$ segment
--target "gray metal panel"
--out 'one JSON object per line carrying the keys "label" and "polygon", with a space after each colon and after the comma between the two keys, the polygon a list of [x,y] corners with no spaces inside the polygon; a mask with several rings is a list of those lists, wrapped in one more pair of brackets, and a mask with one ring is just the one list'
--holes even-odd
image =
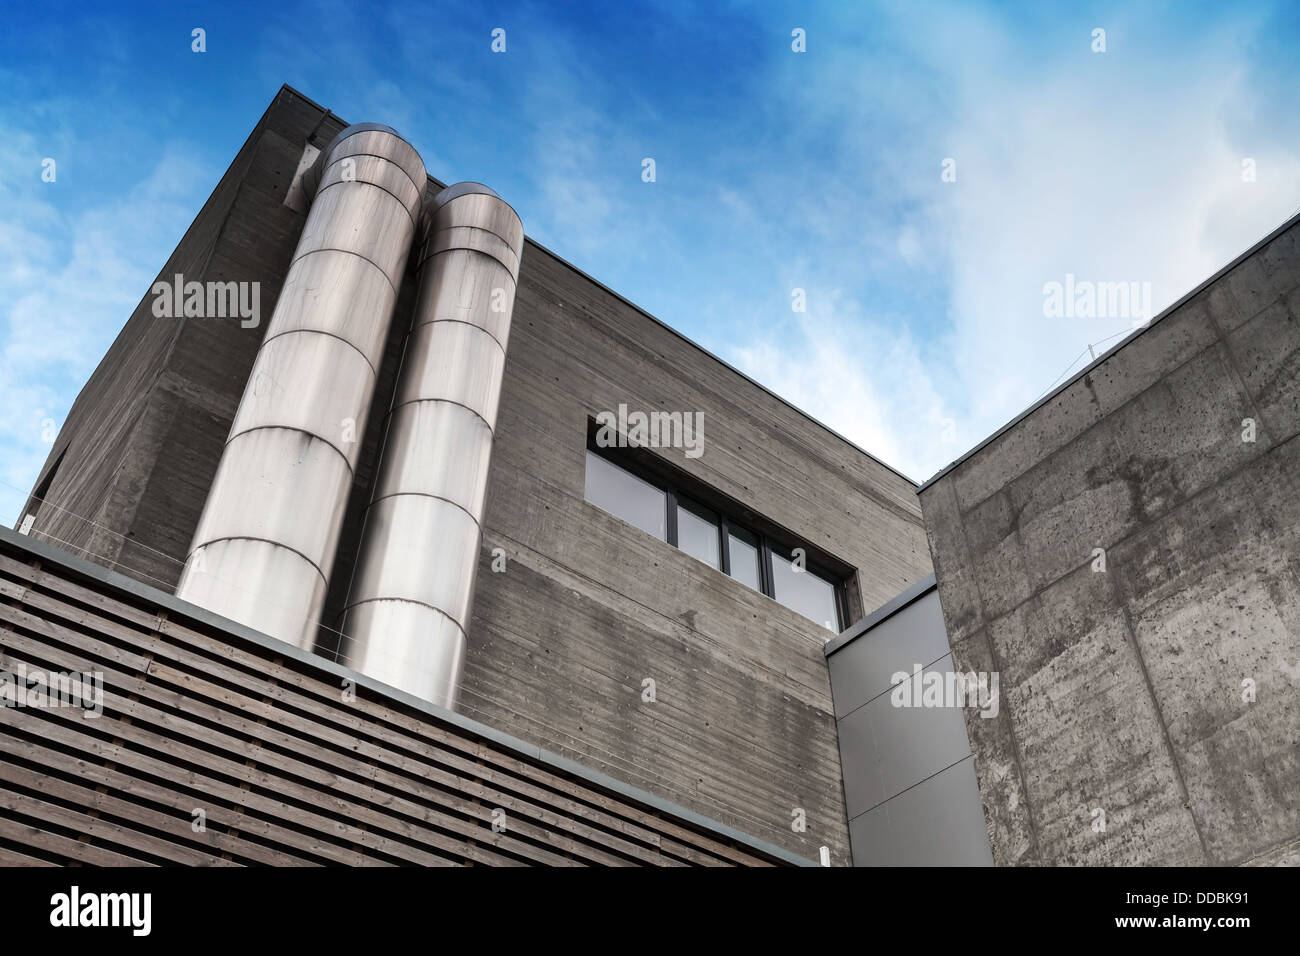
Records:
{"label": "gray metal panel", "polygon": [[836,717],[841,718],[862,704],[889,689],[890,675],[898,671],[910,672],[917,663],[926,668],[950,653],[937,592],[932,589],[929,594],[916,601],[903,612],[886,619],[867,634],[842,646],[836,653],[828,657]]}
{"label": "gray metal panel", "polygon": [[[326,581],[319,568],[301,554],[268,540],[252,538],[227,538],[205,544],[196,550],[182,577],[188,601],[206,607],[221,607],[235,619],[258,631],[284,636],[297,646],[308,646],[313,630],[312,611],[324,598]],[[246,576],[288,583],[272,595],[248,589],[240,583]]]}
{"label": "gray metal panel", "polygon": [[[298,429],[268,426],[241,432],[228,442],[195,536],[195,548],[229,538],[250,538],[270,541],[301,555],[316,567],[322,577],[327,576],[351,475],[347,460],[327,440]],[[242,576],[229,584],[273,600],[283,596],[284,582],[277,588],[269,580]],[[212,571],[191,560],[182,580],[181,596],[198,604],[189,588]],[[212,607],[220,614],[225,609]]]}
{"label": "gray metal panel", "polygon": [[967,758],[923,781],[881,805],[850,820],[850,838],[855,866],[993,866],[993,861],[986,833],[972,757]]}
{"label": "gray metal panel", "polygon": [[300,432],[329,444],[346,460],[349,472],[355,467],[360,444],[346,424],[357,409],[367,407],[374,388],[374,372],[365,355],[354,346],[332,334],[307,329],[279,335],[264,343],[254,376],[249,382],[231,428],[231,439],[255,430],[275,428]]}
{"label": "gray metal panel", "polygon": [[[955,707],[895,707],[890,693],[883,693],[839,721],[839,734],[848,816],[852,818],[971,754],[961,710]],[[950,655],[933,668],[926,668],[922,673],[949,673],[952,663]]]}
{"label": "gray metal panel", "polygon": [[[439,610],[467,629],[473,583],[478,562],[466,556],[477,554],[480,529],[475,517],[460,506],[444,498],[417,492],[392,494],[373,502],[368,512],[366,530],[353,587],[353,606],[369,601],[406,599]],[[393,632],[367,633],[356,627],[344,630],[356,647],[375,642],[400,646],[406,642]],[[393,681],[388,682],[415,693],[412,687]]]}
{"label": "gray metal panel", "polygon": [[402,493],[440,497],[462,508],[472,516],[481,515],[489,472],[492,438],[489,424],[468,407],[445,401],[422,401],[401,405],[393,410],[389,430],[389,452],[375,487],[374,500]]}
{"label": "gray metal panel", "polygon": [[332,335],[356,348],[376,370],[382,360],[387,327],[373,317],[392,313],[397,295],[387,276],[370,262],[351,253],[337,250],[321,250],[293,262],[266,334],[264,346],[285,333],[309,330]]}
{"label": "gray metal panel", "polygon": [[[467,644],[464,630],[457,622],[437,608],[406,599],[396,600],[377,599],[354,605],[348,611],[349,628],[359,639],[344,636],[341,650],[348,665],[384,683],[440,704],[454,700],[464,667]],[[411,500],[432,500],[410,495]]]}
{"label": "gray metal panel", "polygon": [[895,596],[872,612],[851,625],[824,646],[824,653],[828,657],[845,645],[886,619],[903,610],[930,590],[936,587],[936,575],[932,572],[910,585],[906,590]]}

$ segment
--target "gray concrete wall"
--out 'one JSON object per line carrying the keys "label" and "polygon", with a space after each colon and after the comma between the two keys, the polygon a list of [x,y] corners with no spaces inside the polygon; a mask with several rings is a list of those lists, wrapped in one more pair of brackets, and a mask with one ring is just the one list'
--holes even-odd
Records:
{"label": "gray concrete wall", "polygon": [[970,747],[961,709],[948,700],[940,707],[914,706],[923,696],[896,697],[898,674],[949,675],[954,668],[932,575],[826,645],[835,708],[853,860],[855,866],[992,866]]}
{"label": "gray concrete wall", "polygon": [[[857,570],[851,604],[873,608],[929,571],[914,486],[531,242],[525,249],[509,347],[485,517],[485,530],[461,703],[468,714],[813,859],[821,845],[830,846],[835,866],[850,861],[836,735],[823,647],[830,634],[798,614],[584,501],[587,418],[625,403],[632,409],[704,413],[704,454],[688,459],[682,449],[661,449],[660,458]],[[490,549],[504,548],[508,570],[493,574]],[[642,681],[655,680],[657,702],[642,701]],[[791,831],[793,810],[806,813],[806,831]]]}
{"label": "gray concrete wall", "polygon": [[[914,485],[530,241],[523,255],[485,517],[485,532],[462,700],[466,714],[809,858],[827,844],[837,865],[848,862],[847,832],[829,684],[822,649],[827,633],[786,608],[585,503],[583,480],[588,417],[624,403],[638,410],[703,411],[706,446],[699,459],[665,449],[665,460],[857,572],[849,587],[850,613],[862,614],[930,570]],[[304,218],[283,203],[304,144],[325,145],[345,122],[286,87],[279,94],[159,276],[261,281],[263,326],[243,331],[235,321],[153,319],[147,295],[84,390],[59,436],[47,469],[65,452],[35,534],[147,583],[170,589],[177,578],[246,380]],[[403,285],[334,567],[324,621],[332,626],[347,589],[378,448],[416,287],[410,274]],[[507,552],[507,571],[493,574],[489,556],[498,546]],[[657,703],[641,701],[645,678],[656,680]],[[807,815],[805,831],[790,828],[796,807]]]}
{"label": "gray concrete wall", "polygon": [[[923,488],[920,494],[953,656],[960,669],[1000,672],[1003,705],[997,721],[966,718],[995,859],[998,864],[1221,864],[1300,862],[1300,398],[1300,228],[1292,221],[1018,421]],[[1105,550],[1105,571],[1094,570],[1094,549]],[[1246,419],[1254,421],[1255,441],[1243,440]]]}

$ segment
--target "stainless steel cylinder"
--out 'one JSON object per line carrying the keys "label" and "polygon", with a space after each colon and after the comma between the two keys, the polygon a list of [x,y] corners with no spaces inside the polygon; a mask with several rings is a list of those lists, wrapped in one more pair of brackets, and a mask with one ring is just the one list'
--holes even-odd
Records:
{"label": "stainless steel cylinder", "polygon": [[307,650],[313,647],[347,499],[396,299],[421,212],[426,173],[418,153],[391,128],[361,123],[342,130],[304,176],[304,191],[313,199],[291,266],[237,411],[177,589],[177,596]]}
{"label": "stainless steel cylinder", "polygon": [[478,184],[462,183],[443,190],[436,198],[421,255],[420,287],[415,316],[390,416],[380,471],[366,516],[359,558],[342,623],[342,658],[349,667],[442,706],[454,708],[466,651],[466,638],[481,536],[480,526],[523,237],[521,219],[492,190]]}

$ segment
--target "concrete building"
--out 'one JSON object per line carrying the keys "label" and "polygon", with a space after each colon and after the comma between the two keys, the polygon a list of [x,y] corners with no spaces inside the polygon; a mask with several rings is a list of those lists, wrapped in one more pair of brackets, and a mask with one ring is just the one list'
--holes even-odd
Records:
{"label": "concrete building", "polygon": [[965,713],[995,860],[1000,864],[1190,864],[1300,863],[1300,447],[1300,234],[1294,218],[1013,422],[925,484],[920,492],[949,640],[958,670],[1000,673],[1002,706],[996,720]]}
{"label": "concrete building", "polygon": [[[164,287],[257,282],[262,318],[158,315],[161,290],[145,296],[69,413],[26,511],[29,535],[214,612],[796,855],[847,864],[849,851],[834,715],[822,647],[832,635],[930,571],[914,484],[517,232],[518,218],[488,190],[424,182],[418,155],[392,130],[350,127],[289,88],[281,90],[158,277]],[[662,447],[618,447],[643,415],[670,416]],[[356,610],[401,600],[429,615],[414,623],[362,621]],[[477,203],[482,222],[438,221],[445,210]],[[396,517],[375,513],[395,501],[412,509]],[[485,261],[499,271],[484,280],[470,270]]]}
{"label": "concrete building", "polygon": [[[1284,229],[922,489],[526,237],[518,216],[487,186],[433,180],[413,147],[387,126],[349,125],[287,86],[280,91],[74,404],[14,533],[0,535],[0,669],[102,674],[104,711],[91,728],[57,709],[0,707],[0,859],[15,861],[707,865],[1285,861],[1294,857],[1297,708],[1294,479],[1285,454],[1295,430],[1296,234]],[[215,825],[197,836],[188,817],[198,806]]]}

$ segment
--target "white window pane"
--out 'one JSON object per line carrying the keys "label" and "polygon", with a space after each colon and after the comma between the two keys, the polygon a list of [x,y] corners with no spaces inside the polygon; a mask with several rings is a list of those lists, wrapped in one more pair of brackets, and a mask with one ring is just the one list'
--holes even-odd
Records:
{"label": "white window pane", "polygon": [[718,528],[716,521],[698,514],[679,504],[677,517],[678,546],[685,552],[715,568],[719,568],[720,541]]}
{"label": "white window pane", "polygon": [[759,550],[756,543],[751,543],[733,533],[729,535],[729,552],[730,572],[732,577],[756,591],[760,591]]}
{"label": "white window pane", "polygon": [[587,501],[635,526],[666,541],[666,497],[664,492],[588,450],[586,463],[585,496]]}
{"label": "white window pane", "polygon": [[772,562],[776,601],[833,631],[838,631],[838,625],[835,598],[835,589],[831,583],[808,571],[796,571],[792,563],[774,552]]}

